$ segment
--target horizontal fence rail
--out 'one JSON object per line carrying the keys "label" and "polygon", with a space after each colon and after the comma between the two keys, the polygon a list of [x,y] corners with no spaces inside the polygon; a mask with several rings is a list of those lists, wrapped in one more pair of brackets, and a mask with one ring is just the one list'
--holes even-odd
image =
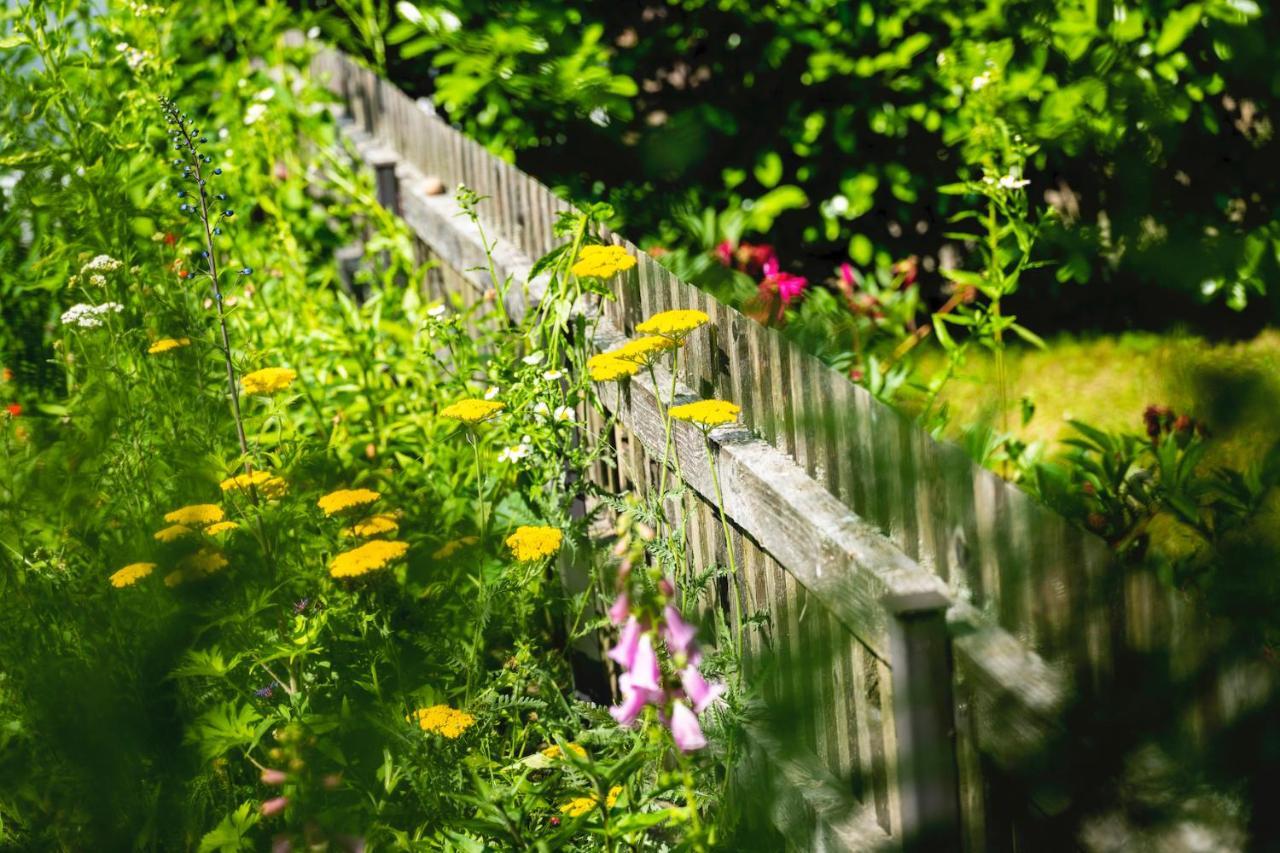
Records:
{"label": "horizontal fence rail", "polygon": [[[1021,838],[1016,814],[1063,808],[1037,791],[1009,791],[1003,774],[1017,772],[1061,732],[1060,714],[1071,698],[1100,691],[1112,676],[1118,649],[1132,645],[1134,602],[1168,606],[1149,578],[1138,576],[1115,595],[1111,552],[1101,540],[1077,528],[919,427],[781,336],[684,282],[618,235],[604,235],[636,255],[638,266],[618,279],[596,318],[594,346],[604,351],[621,342],[650,314],[672,308],[699,308],[712,318],[707,330],[691,337],[674,380],[667,370],[599,388],[603,404],[615,421],[610,436],[618,466],[598,466],[594,478],[615,489],[655,485],[664,439],[660,410],[673,386],[675,401],[716,396],[742,405],[744,426],[712,431],[714,449],[744,600],[716,602],[733,622],[764,612],[768,628],[747,651],[777,661],[765,698],[798,709],[800,751],[762,726],[753,765],[772,782],[773,822],[796,849],[988,849],[995,838]],[[374,172],[379,202],[402,217],[434,261],[425,287],[475,305],[492,289],[480,232],[443,188],[464,184],[488,199],[479,206],[499,277],[527,283],[506,293],[507,313],[518,318],[543,295],[547,281],[529,277],[532,261],[553,247],[552,224],[570,205],[338,51],[317,54],[311,70],[339,96],[344,139]],[[690,550],[702,566],[726,564],[710,469],[699,430],[676,421],[672,431],[687,495]],[[598,434],[606,425],[589,411],[587,424]]]}

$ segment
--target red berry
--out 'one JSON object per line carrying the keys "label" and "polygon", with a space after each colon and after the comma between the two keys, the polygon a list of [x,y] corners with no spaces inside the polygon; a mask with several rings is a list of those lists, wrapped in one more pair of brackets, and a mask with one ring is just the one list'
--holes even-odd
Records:
{"label": "red berry", "polygon": [[17,403],[12,403],[7,405],[6,410],[11,417],[19,417],[22,413],[22,406]]}

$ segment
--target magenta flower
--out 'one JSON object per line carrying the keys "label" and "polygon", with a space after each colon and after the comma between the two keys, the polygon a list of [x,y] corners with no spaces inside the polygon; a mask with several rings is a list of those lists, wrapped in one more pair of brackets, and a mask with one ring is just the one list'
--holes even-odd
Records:
{"label": "magenta flower", "polygon": [[269,817],[278,814],[284,810],[288,804],[288,798],[283,796],[270,799],[261,804],[261,812],[263,816]]}
{"label": "magenta flower", "polygon": [[664,625],[663,630],[664,638],[673,653],[687,653],[697,632],[697,628],[684,621],[677,608],[672,605],[667,605],[664,610]]}
{"label": "magenta flower", "polygon": [[733,260],[734,248],[729,240],[724,240],[716,246],[715,253],[720,262],[725,266],[730,266]]}
{"label": "magenta flower", "polygon": [[699,724],[697,717],[687,704],[681,701],[675,701],[672,706],[670,729],[674,740],[678,748],[685,752],[690,752],[707,747],[707,742]]}
{"label": "magenta flower", "polygon": [[725,685],[719,682],[708,683],[695,666],[689,665],[681,673],[681,679],[683,688],[686,695],[693,703],[695,711],[700,714],[720,698],[725,690]]}
{"label": "magenta flower", "polygon": [[608,657],[627,670],[632,670],[637,651],[641,633],[641,628],[636,618],[632,616],[621,630],[618,643],[608,653]]}
{"label": "magenta flower", "polygon": [[285,783],[287,776],[285,772],[277,769],[265,768],[261,774],[261,781],[268,785],[281,785]]}
{"label": "magenta flower", "polygon": [[761,292],[777,292],[783,308],[801,296],[808,284],[806,278],[781,271],[779,263],[776,256],[771,256],[764,263],[762,267],[764,279],[761,283]]}
{"label": "magenta flower", "polygon": [[643,690],[656,691],[661,691],[661,674],[657,657],[653,645],[651,636],[646,633],[639,640],[630,671],[632,686]]}
{"label": "magenta flower", "polygon": [[630,607],[628,596],[623,592],[617,599],[609,609],[608,614],[612,622],[617,625],[623,624],[626,620]]}
{"label": "magenta flower", "polygon": [[619,679],[619,684],[622,694],[622,703],[610,708],[610,714],[620,726],[631,726],[648,703],[659,701],[663,695],[659,692],[636,688],[633,684],[630,674],[623,674]]}

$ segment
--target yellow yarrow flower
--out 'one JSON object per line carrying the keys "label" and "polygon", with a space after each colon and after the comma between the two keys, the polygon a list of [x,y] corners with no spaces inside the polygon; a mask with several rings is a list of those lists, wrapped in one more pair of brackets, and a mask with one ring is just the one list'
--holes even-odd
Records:
{"label": "yellow yarrow flower", "polygon": [[141,562],[128,565],[112,574],[109,579],[112,586],[116,588],[122,588],[130,586],[151,574],[157,566],[153,563]]}
{"label": "yellow yarrow flower", "polygon": [[[553,760],[561,757],[565,753],[558,744],[554,744],[541,750],[541,754],[547,758]],[[581,745],[574,743],[568,743],[568,750],[581,758],[587,758],[587,751]]]}
{"label": "yellow yarrow flower", "polygon": [[148,349],[148,354],[159,354],[167,352],[187,346],[191,343],[190,338],[184,337],[179,339],[169,338],[165,338],[155,341]]}
{"label": "yellow yarrow flower", "polygon": [[317,501],[317,505],[328,517],[354,508],[368,505],[378,500],[381,496],[379,492],[369,489],[340,489],[323,496]]}
{"label": "yellow yarrow flower", "polygon": [[297,372],[289,368],[273,367],[262,369],[246,374],[242,378],[242,388],[246,394],[255,395],[271,395],[288,387],[297,378]]}
{"label": "yellow yarrow flower", "polygon": [[330,563],[330,575],[335,578],[357,577],[383,568],[389,563],[405,554],[409,546],[405,542],[382,540],[372,540],[356,548],[339,554]]}
{"label": "yellow yarrow flower", "polygon": [[222,521],[210,525],[204,530],[204,534],[214,536],[223,533],[235,530],[240,528],[239,522],[231,521]]}
{"label": "yellow yarrow flower", "polygon": [[200,576],[209,576],[228,566],[228,560],[222,552],[211,548],[203,548],[179,561],[178,566],[185,578],[193,575]]}
{"label": "yellow yarrow flower", "polygon": [[613,245],[589,245],[581,248],[577,261],[571,266],[571,272],[580,277],[594,277],[604,279],[636,266],[636,259],[630,255],[624,247]]}
{"label": "yellow yarrow flower", "polygon": [[605,354],[619,359],[633,362],[640,366],[646,366],[663,354],[679,347],[683,343],[673,339],[661,336],[647,336],[632,340]]}
{"label": "yellow yarrow flower", "polygon": [[199,504],[183,507],[166,514],[163,520],[176,524],[192,527],[204,527],[222,521],[224,517],[224,513],[221,507],[213,504]]}
{"label": "yellow yarrow flower", "polygon": [[694,330],[709,322],[709,316],[703,311],[691,309],[677,309],[658,313],[634,327],[638,333],[660,335],[678,340],[682,339]]}
{"label": "yellow yarrow flower", "polygon": [[467,424],[477,424],[495,416],[505,407],[503,403],[498,401],[470,398],[458,401],[446,407],[440,411],[440,416],[460,421]]}
{"label": "yellow yarrow flower", "polygon": [[470,714],[443,704],[439,704],[428,708],[418,709],[406,717],[407,721],[416,723],[422,730],[456,740],[475,723],[475,718]]}
{"label": "yellow yarrow flower", "polygon": [[155,533],[154,538],[158,541],[164,543],[169,543],[194,534],[194,530],[184,525],[176,524],[165,528]]}
{"label": "yellow yarrow flower", "polygon": [[346,535],[361,538],[369,538],[398,531],[399,527],[397,519],[392,514],[378,514],[358,522],[345,531]]}
{"label": "yellow yarrow flower", "polygon": [[281,497],[287,490],[287,482],[280,477],[262,470],[231,477],[221,482],[220,487],[224,492],[234,490],[246,492],[256,492],[259,496],[269,499],[275,499]]}
{"label": "yellow yarrow flower", "polygon": [[517,560],[524,562],[531,562],[555,554],[561,547],[563,536],[562,531],[554,527],[540,526],[521,526],[505,540]]}
{"label": "yellow yarrow flower", "polygon": [[181,570],[174,570],[165,575],[163,582],[166,587],[172,588],[177,586],[186,581],[186,574]]}
{"label": "yellow yarrow flower", "polygon": [[439,560],[447,559],[464,548],[475,544],[479,541],[477,536],[466,536],[445,543],[432,554],[433,558]]}
{"label": "yellow yarrow flower", "polygon": [[[580,816],[596,808],[600,802],[597,794],[593,796],[576,798],[564,804],[561,808],[561,813],[571,818]],[[613,808],[622,790],[621,786],[614,786],[609,791],[605,801],[606,810]]]}
{"label": "yellow yarrow flower", "polygon": [[672,407],[668,412],[671,418],[692,423],[705,430],[735,422],[741,410],[736,404],[719,400],[703,400]]}
{"label": "yellow yarrow flower", "polygon": [[634,375],[642,366],[634,360],[620,358],[611,353],[603,353],[591,357],[586,364],[591,380],[598,382],[616,381]]}

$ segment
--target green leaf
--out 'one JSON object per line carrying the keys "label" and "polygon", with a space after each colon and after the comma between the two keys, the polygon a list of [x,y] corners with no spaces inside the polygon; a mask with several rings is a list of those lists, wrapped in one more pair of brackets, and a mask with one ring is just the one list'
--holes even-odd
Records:
{"label": "green leaf", "polygon": [[762,160],[755,168],[753,172],[758,182],[766,188],[774,188],[782,177],[783,167],[781,158],[775,151],[768,151]]}
{"label": "green leaf", "polygon": [[13,34],[0,38],[0,50],[9,49],[25,44],[29,43],[29,39],[24,34]]}
{"label": "green leaf", "polygon": [[1047,345],[1043,339],[1028,329],[1015,322],[1009,326],[1010,330],[1024,340],[1040,349],[1046,349]]}
{"label": "green leaf", "polygon": [[1193,3],[1183,8],[1175,10],[1168,15],[1156,43],[1155,48],[1156,53],[1162,55],[1169,53],[1181,45],[1201,19],[1202,7],[1199,3]]}
{"label": "green leaf", "polygon": [[238,705],[233,702],[225,702],[211,708],[199,716],[188,730],[185,737],[187,742],[196,744],[205,760],[211,761],[234,749],[251,749],[272,724],[270,720],[264,721],[261,715],[248,705]]}
{"label": "green leaf", "polygon": [[258,820],[258,813],[251,802],[244,802],[235,811],[227,815],[209,832],[202,837],[198,849],[199,853],[236,853],[253,849],[252,841],[246,836]]}
{"label": "green leaf", "polygon": [[774,220],[785,211],[803,207],[808,204],[808,197],[802,189],[794,185],[783,185],[774,189],[750,203],[744,203],[743,208],[748,216],[749,228],[759,232],[768,232],[772,227]]}

